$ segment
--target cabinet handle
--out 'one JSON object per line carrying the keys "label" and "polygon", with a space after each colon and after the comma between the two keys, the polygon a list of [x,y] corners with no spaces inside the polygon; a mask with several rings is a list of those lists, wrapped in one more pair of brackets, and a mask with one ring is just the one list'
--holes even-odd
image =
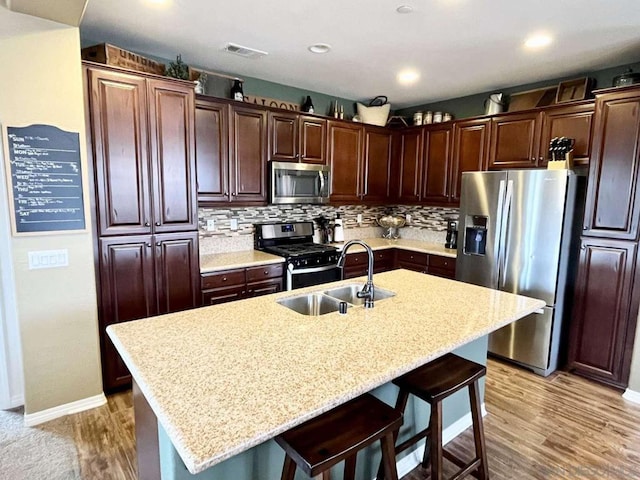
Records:
{"label": "cabinet handle", "polygon": [[234,192],[231,194],[234,198],[236,196],[236,192]]}
{"label": "cabinet handle", "polygon": [[586,250],[586,248],[584,245],[580,247],[582,251],[583,250]]}
{"label": "cabinet handle", "polygon": [[542,156],[540,156],[539,159],[539,161],[544,161],[544,157]]}
{"label": "cabinet handle", "polygon": [[223,281],[227,281],[227,277],[223,277],[222,280]]}
{"label": "cabinet handle", "polygon": [[265,270],[264,273],[264,275],[268,275],[269,271],[268,273],[268,270]]}
{"label": "cabinet handle", "polygon": [[146,245],[146,246],[150,248],[152,246],[151,243],[147,242]]}
{"label": "cabinet handle", "polygon": [[159,247],[161,246],[161,242],[156,242],[156,246]]}
{"label": "cabinet handle", "polygon": [[224,191],[224,194],[223,195],[227,197],[229,196],[229,195],[228,191]]}
{"label": "cabinet handle", "polygon": [[149,227],[150,225],[150,224],[147,220],[144,224],[144,226]]}
{"label": "cabinet handle", "polygon": [[155,222],[155,226],[159,226],[157,227],[161,226],[161,223],[160,222]]}
{"label": "cabinet handle", "polygon": [[583,230],[585,231],[589,229],[588,228],[587,226],[583,226]]}

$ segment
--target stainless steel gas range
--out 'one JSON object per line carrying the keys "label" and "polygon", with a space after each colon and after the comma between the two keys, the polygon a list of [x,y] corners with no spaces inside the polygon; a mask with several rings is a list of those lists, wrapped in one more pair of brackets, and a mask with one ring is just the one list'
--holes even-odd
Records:
{"label": "stainless steel gas range", "polygon": [[340,280],[342,276],[342,271],[337,265],[339,254],[335,246],[313,243],[313,222],[291,222],[289,223],[267,223],[255,225],[255,248],[270,253],[284,257],[286,262],[286,276],[285,289],[290,290]]}

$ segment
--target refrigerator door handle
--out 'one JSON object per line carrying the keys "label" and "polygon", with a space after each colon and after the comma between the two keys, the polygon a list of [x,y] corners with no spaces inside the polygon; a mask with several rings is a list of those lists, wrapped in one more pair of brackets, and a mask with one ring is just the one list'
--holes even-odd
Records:
{"label": "refrigerator door handle", "polygon": [[494,244],[498,246],[496,250],[495,263],[495,275],[494,279],[495,281],[494,285],[498,285],[500,273],[501,261],[501,256],[502,250],[501,246],[502,226],[504,222],[504,217],[503,213],[505,197],[506,180],[501,180],[499,183],[499,187],[497,211],[496,230]]}
{"label": "refrigerator door handle", "polygon": [[502,278],[498,281],[498,288],[502,289],[505,285],[507,273],[506,272],[506,267],[507,235],[507,229],[510,218],[510,211],[513,193],[513,180],[508,180],[506,191],[505,201],[502,213],[500,240],[500,250],[499,257],[500,261],[499,270],[499,274]]}

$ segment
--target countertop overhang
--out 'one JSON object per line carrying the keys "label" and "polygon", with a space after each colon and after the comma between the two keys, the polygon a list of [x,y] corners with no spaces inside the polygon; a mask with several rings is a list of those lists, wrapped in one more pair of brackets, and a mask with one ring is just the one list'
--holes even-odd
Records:
{"label": "countertop overhang", "polygon": [[345,317],[335,313],[314,317],[300,315],[276,303],[277,299],[309,292],[326,290],[328,286],[360,282],[365,278],[349,280],[109,326],[107,331],[138,385],[189,471],[195,474],[265,441],[297,425],[434,359],[543,307],[543,301],[405,270],[397,270],[374,275],[375,285],[395,292],[397,296],[377,302],[372,310],[353,306]]}

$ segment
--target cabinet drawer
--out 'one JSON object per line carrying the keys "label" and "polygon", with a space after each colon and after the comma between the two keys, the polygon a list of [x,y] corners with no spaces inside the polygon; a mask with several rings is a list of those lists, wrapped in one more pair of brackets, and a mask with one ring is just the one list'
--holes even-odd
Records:
{"label": "cabinet drawer", "polygon": [[428,274],[432,275],[451,279],[455,279],[455,270],[445,269],[429,266],[428,269]]}
{"label": "cabinet drawer", "polygon": [[455,271],[456,259],[452,258],[435,255],[429,255],[429,271],[433,267],[440,269],[444,269],[448,270]]}
{"label": "cabinet drawer", "polygon": [[245,298],[246,292],[246,286],[244,285],[225,288],[210,290],[206,290],[202,292],[202,300],[203,306],[213,305],[238,300]]}
{"label": "cabinet drawer", "polygon": [[246,282],[258,282],[266,279],[282,277],[284,268],[282,263],[278,264],[268,265],[257,267],[246,268]]}
{"label": "cabinet drawer", "polygon": [[259,282],[251,283],[247,284],[247,288],[246,292],[248,297],[253,297],[275,293],[282,291],[283,287],[283,282],[281,278],[279,279],[275,279]]}
{"label": "cabinet drawer", "polygon": [[418,264],[424,267],[428,266],[428,255],[424,253],[404,250],[397,250],[397,259],[398,263],[409,263]]}
{"label": "cabinet drawer", "polygon": [[202,290],[232,286],[242,285],[246,282],[244,269],[239,269],[237,270],[230,270],[217,273],[202,275]]}
{"label": "cabinet drawer", "polygon": [[345,267],[355,266],[360,265],[364,265],[366,269],[368,262],[368,254],[365,252],[358,252],[360,253],[347,254],[345,261]]}
{"label": "cabinet drawer", "polygon": [[367,275],[367,264],[363,264],[344,268],[343,275],[344,279],[346,279],[363,276]]}

